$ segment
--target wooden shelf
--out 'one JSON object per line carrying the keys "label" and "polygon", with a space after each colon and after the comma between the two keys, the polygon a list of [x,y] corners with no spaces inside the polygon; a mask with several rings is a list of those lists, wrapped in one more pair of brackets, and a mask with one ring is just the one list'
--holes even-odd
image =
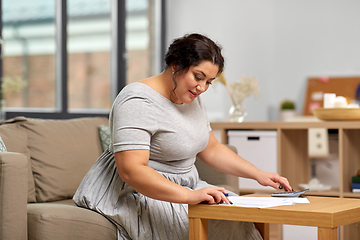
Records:
{"label": "wooden shelf", "polygon": [[[326,191],[309,191],[304,194],[306,196],[323,196],[340,197],[340,194],[339,189],[332,189],[334,190]],[[240,188],[240,194],[243,195],[251,194],[255,193],[264,194],[269,194],[274,192],[274,190],[268,189],[270,190],[264,189],[265,190],[259,189],[244,189]],[[354,197],[360,198],[360,193],[358,194],[350,193],[349,192],[348,197]]]}
{"label": "wooden shelf", "polygon": [[350,198],[360,198],[360,193],[345,192],[344,194],[343,192],[343,197]]}
{"label": "wooden shelf", "polygon": [[[228,143],[227,130],[276,130],[277,132],[278,173],[288,179],[292,186],[298,186],[299,183],[309,182],[310,178],[310,159],[308,155],[308,129],[313,128],[323,128],[331,130],[336,130],[338,133],[339,183],[339,188],[328,191],[309,191],[306,195],[335,197],[346,198],[360,198],[360,193],[352,193],[351,188],[351,178],[360,167],[360,121],[316,121],[312,122],[244,122],[240,123],[228,122],[212,122],[211,126],[215,134],[222,143]],[[353,224],[340,229],[341,240],[354,239],[360,239],[360,224]],[[248,189],[240,190],[241,194],[246,193],[253,193]],[[253,192],[265,192],[255,188]]]}
{"label": "wooden shelf", "polygon": [[270,122],[254,121],[256,122],[243,122],[239,123],[233,122],[212,122],[210,126],[214,129],[228,129],[226,130],[235,129],[253,129],[258,130],[263,129],[261,130],[272,129],[300,129],[317,128],[340,129],[360,129],[360,121],[322,121],[306,122],[308,121],[300,122],[282,122],[278,121]]}
{"label": "wooden shelf", "polygon": [[340,197],[340,192],[338,191],[332,190],[334,191],[312,191],[306,192],[307,193],[303,195],[316,196],[323,196],[336,197]]}

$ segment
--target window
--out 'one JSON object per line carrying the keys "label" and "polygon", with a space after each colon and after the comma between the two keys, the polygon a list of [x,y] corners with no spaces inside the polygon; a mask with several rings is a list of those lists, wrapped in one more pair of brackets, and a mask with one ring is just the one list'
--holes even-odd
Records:
{"label": "window", "polygon": [[127,0],[126,5],[127,16],[126,19],[126,39],[127,61],[127,83],[135,82],[151,76],[155,74],[155,70],[152,65],[153,63],[152,58],[155,54],[153,44],[155,39],[151,37],[155,32],[152,28],[155,21],[154,17],[155,13],[155,1],[145,0]]}
{"label": "window", "polygon": [[55,8],[55,4],[54,0],[44,1],[36,1],[30,4],[30,1],[22,1],[2,0],[2,18],[3,24],[2,37],[5,41],[2,54],[3,58],[2,67],[3,96],[6,101],[6,107],[37,108],[55,108]]}
{"label": "window", "polygon": [[99,109],[110,109],[111,105],[110,92],[110,73],[109,69],[110,61],[110,45],[111,41],[110,36],[111,32],[110,15],[110,0],[104,0],[90,1],[88,0],[67,0],[68,19],[67,32],[68,74],[68,105],[69,111],[74,111],[81,109],[97,108]]}
{"label": "window", "polygon": [[111,0],[5,0],[1,0],[1,36],[3,40],[0,73],[6,106],[6,118],[21,116],[45,118],[69,118],[87,116],[107,116],[111,107],[113,99],[125,84],[145,78],[160,72],[161,60],[160,55],[164,53],[161,48],[164,36],[163,19],[161,12],[165,0],[129,0],[125,1]]}

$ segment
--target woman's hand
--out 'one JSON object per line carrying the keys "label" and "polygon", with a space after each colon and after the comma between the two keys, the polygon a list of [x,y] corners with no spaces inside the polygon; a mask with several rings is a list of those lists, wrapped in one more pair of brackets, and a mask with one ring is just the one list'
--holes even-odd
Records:
{"label": "woman's hand", "polygon": [[287,179],[283,177],[276,173],[272,173],[268,172],[260,171],[256,179],[259,183],[260,184],[264,186],[270,186],[276,189],[279,189],[280,185],[286,191],[292,191],[292,188],[289,183]]}
{"label": "woman's hand", "polygon": [[205,202],[209,204],[220,203],[225,202],[226,204],[230,204],[228,198],[223,194],[227,192],[226,191],[225,188],[221,187],[215,187],[209,186],[211,187],[206,187],[198,190],[194,190],[190,191],[188,198],[188,204],[197,204],[203,202]]}

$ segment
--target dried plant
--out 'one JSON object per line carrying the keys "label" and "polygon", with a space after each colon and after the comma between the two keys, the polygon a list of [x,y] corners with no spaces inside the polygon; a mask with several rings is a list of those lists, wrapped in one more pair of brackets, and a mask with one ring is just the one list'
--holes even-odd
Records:
{"label": "dried plant", "polygon": [[224,73],[223,72],[218,75],[220,76],[216,76],[218,77],[213,81],[216,82],[217,82],[217,81],[222,83],[223,85],[227,86],[227,84],[226,80],[224,76]]}
{"label": "dried plant", "polygon": [[259,96],[258,84],[258,80],[254,77],[248,77],[242,74],[239,82],[231,83],[227,83],[223,73],[221,73],[216,79],[216,81],[220,82],[225,85],[227,91],[233,104],[235,105],[239,105],[243,103],[243,102],[248,96],[252,95]]}

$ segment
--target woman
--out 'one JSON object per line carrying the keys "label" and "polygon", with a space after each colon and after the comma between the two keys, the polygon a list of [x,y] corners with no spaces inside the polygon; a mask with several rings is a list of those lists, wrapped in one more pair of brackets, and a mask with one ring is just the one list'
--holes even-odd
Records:
{"label": "woman", "polygon": [[[224,195],[226,190],[220,187],[212,186],[199,179],[194,163],[197,156],[208,165],[220,171],[242,177],[255,179],[262,185],[277,188],[281,185],[286,190],[291,190],[288,180],[276,174],[261,171],[218,142],[213,135],[202,104],[199,95],[206,91],[218,74],[223,71],[224,63],[220,47],[207,37],[199,34],[191,34],[175,40],[170,46],[165,58],[167,67],[161,74],[126,86],[119,94],[114,102],[109,118],[111,134],[111,144],[89,171],[80,185],[74,197],[75,203],[79,206],[95,210],[104,215],[118,227],[118,239],[188,239],[188,227],[187,204],[230,202]],[[262,239],[252,223],[228,222],[209,220],[209,239]]]}

